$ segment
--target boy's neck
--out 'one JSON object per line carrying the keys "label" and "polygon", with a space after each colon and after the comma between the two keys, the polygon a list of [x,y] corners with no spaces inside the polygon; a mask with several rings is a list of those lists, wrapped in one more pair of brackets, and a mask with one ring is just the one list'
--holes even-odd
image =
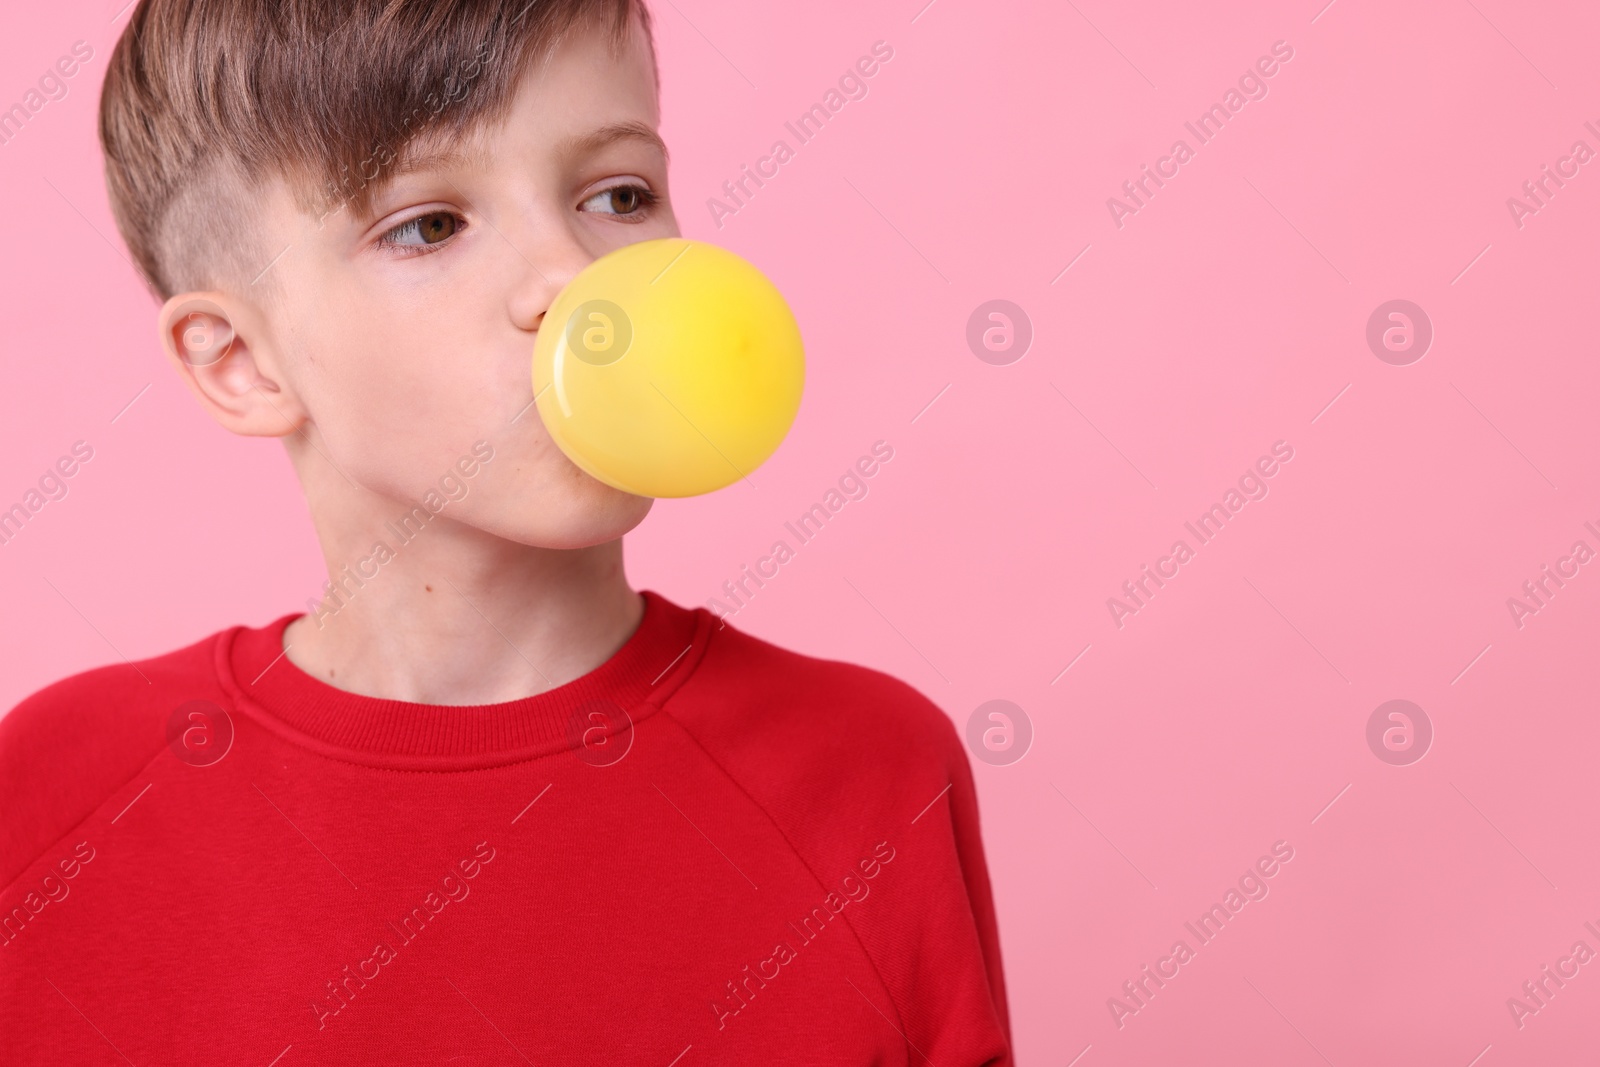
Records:
{"label": "boy's neck", "polygon": [[335,488],[298,463],[302,477],[335,594],[289,625],[283,637],[289,661],[329,685],[364,696],[418,703],[458,705],[499,703],[534,695],[565,684],[600,666],[626,642],[641,622],[645,601],[626,582],[621,538],[580,549],[542,549],[512,542],[451,520],[448,506],[415,532],[394,527],[393,516],[405,514],[405,506]]}
{"label": "boy's neck", "polygon": [[426,704],[492,704],[523,698],[563,685],[602,665],[636,631],[645,609],[642,597],[630,588],[623,573],[621,542],[564,552],[525,548],[522,560],[457,559],[438,566],[399,553],[336,611],[297,619],[284,632],[287,657],[298,668],[329,685],[365,696]]}

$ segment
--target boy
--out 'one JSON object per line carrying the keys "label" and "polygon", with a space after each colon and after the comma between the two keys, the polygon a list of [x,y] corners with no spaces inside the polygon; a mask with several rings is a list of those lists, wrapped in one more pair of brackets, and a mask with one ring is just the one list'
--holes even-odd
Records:
{"label": "boy", "polygon": [[196,399],[228,431],[281,438],[302,484],[331,578],[319,602],[263,628],[234,628],[164,657],[92,671],[43,690],[0,720],[0,1027],[8,1063],[715,1063],[1009,1063],[1009,1028],[994,916],[967,757],[947,717],[908,686],[876,671],[787,652],[626,582],[620,541],[652,504],[589,479],[555,448],[529,403],[529,355],[549,302],[587,262],[625,243],[674,234],[648,16],[636,0],[141,0],[111,60],[100,112],[111,200],[122,233],[162,306],[161,342]]}

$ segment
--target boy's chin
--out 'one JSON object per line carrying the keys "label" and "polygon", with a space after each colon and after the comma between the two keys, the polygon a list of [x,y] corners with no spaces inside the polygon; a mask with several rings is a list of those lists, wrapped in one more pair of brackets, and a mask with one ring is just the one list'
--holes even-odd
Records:
{"label": "boy's chin", "polygon": [[508,516],[516,532],[503,532],[522,543],[555,549],[580,549],[614,541],[636,528],[644,519],[655,502],[652,498],[636,496],[591,480],[580,491],[559,502],[530,502],[520,515]]}

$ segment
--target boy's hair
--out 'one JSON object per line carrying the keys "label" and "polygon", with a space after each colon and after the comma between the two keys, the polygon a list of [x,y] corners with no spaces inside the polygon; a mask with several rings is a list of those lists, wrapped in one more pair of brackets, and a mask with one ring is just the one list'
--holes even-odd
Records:
{"label": "boy's hair", "polygon": [[619,50],[635,18],[649,41],[651,20],[642,0],[169,0],[141,0],[112,54],[102,92],[99,122],[110,202],[117,224],[145,280],[163,300],[188,289],[242,289],[268,265],[274,250],[261,249],[249,226],[255,192],[274,179],[284,179],[302,212],[363,211],[410,141],[423,129],[449,143],[506,114],[520,74],[574,28],[604,27]]}

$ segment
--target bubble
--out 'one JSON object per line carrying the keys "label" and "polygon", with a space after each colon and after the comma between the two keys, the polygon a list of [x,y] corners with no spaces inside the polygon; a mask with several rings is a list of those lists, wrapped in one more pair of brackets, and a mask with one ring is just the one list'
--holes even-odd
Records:
{"label": "bubble", "polygon": [[614,302],[603,299],[593,299],[580,304],[569,317],[566,328],[566,342],[569,349],[583,362],[596,366],[605,366],[616,362],[627,353],[633,338],[633,326],[630,318],[622,308]]}

